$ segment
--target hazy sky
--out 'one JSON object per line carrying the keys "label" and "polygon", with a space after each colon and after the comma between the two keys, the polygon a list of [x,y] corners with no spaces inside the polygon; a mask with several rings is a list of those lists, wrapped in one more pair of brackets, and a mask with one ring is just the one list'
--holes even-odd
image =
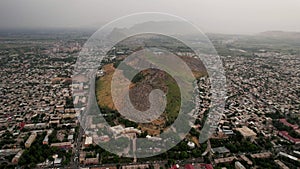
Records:
{"label": "hazy sky", "polygon": [[59,28],[72,27],[76,28],[81,27],[99,27],[107,22],[122,16],[138,12],[161,12],[173,14],[187,19],[195,24],[205,32],[232,33],[255,33],[270,30],[300,31],[300,0],[0,0],[0,29],[9,28]]}

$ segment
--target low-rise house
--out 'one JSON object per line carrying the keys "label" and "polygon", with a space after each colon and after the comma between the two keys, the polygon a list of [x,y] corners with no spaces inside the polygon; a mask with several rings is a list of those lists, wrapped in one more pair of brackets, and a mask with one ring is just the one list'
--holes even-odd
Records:
{"label": "low-rise house", "polygon": [[53,164],[54,162],[54,166],[61,166],[62,160],[62,158],[55,158]]}
{"label": "low-rise house", "polygon": [[220,147],[212,148],[211,150],[212,154],[216,154],[223,155],[231,153],[230,152],[227,148],[223,146],[224,147]]}
{"label": "low-rise house", "polygon": [[292,135],[291,137],[287,131],[280,131],[279,130],[278,135],[284,138],[294,144],[299,144],[300,143],[300,139],[296,138],[293,138]]}
{"label": "low-rise house", "polygon": [[299,128],[299,126],[298,125],[294,125],[290,123],[285,119],[284,118],[282,119],[278,120],[286,126],[293,128],[295,130]]}
{"label": "low-rise house", "polygon": [[47,134],[43,140],[43,144],[45,145],[48,145],[49,143],[49,139]]}
{"label": "low-rise house", "polygon": [[93,144],[93,138],[89,136],[88,135],[85,139],[84,146],[87,147],[92,144]]}
{"label": "low-rise house", "polygon": [[282,156],[286,157],[294,161],[300,162],[300,159],[296,157],[283,152],[280,152],[279,155]]}
{"label": "low-rise house", "polygon": [[245,161],[245,163],[246,161],[248,165],[253,165],[253,162],[248,158],[244,155],[239,156],[241,157],[241,159]]}
{"label": "low-rise house", "polygon": [[238,161],[236,161],[235,164],[235,169],[247,169]]}
{"label": "low-rise house", "polygon": [[64,149],[68,149],[72,148],[72,143],[70,142],[63,142],[59,143],[53,143],[49,146],[54,147],[56,147]]}
{"label": "low-rise house", "polygon": [[230,163],[238,158],[234,157],[236,156],[232,156],[230,157],[222,158],[214,159],[215,164],[224,163]]}
{"label": "low-rise house", "polygon": [[94,164],[99,164],[99,154],[97,154],[96,157],[90,158],[85,158],[84,160],[84,164],[91,165],[91,164],[96,165]]}
{"label": "low-rise house", "polygon": [[22,150],[20,151],[13,157],[12,162],[14,165],[18,164],[19,160],[22,155],[24,151],[25,150]]}
{"label": "low-rise house", "polygon": [[284,163],[279,160],[274,160],[275,163],[282,169],[289,169],[289,167],[287,167]]}
{"label": "low-rise house", "polygon": [[1,149],[0,152],[0,157],[3,157],[17,154],[20,150],[21,152],[21,149],[19,148],[15,148],[17,149]]}
{"label": "low-rise house", "polygon": [[251,154],[250,156],[253,158],[269,158],[273,155],[272,154],[271,152],[262,152],[264,153]]}
{"label": "low-rise house", "polygon": [[32,132],[31,134],[25,143],[25,147],[28,148],[31,146],[31,145],[35,140],[37,136],[37,133],[36,132]]}
{"label": "low-rise house", "polygon": [[68,138],[67,138],[69,142],[73,142],[74,136],[75,135],[68,135]]}

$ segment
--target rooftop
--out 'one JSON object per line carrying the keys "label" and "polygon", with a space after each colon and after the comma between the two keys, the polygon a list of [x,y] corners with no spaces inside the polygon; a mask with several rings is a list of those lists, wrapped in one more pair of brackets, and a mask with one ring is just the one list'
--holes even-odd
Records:
{"label": "rooftop", "polygon": [[213,154],[217,153],[224,154],[225,153],[229,153],[230,152],[227,148],[223,146],[224,147],[219,147],[213,148],[211,149],[212,153],[215,153]]}
{"label": "rooftop", "polygon": [[243,128],[236,128],[236,130],[240,132],[244,137],[252,137],[257,135],[255,132],[246,126],[241,127]]}

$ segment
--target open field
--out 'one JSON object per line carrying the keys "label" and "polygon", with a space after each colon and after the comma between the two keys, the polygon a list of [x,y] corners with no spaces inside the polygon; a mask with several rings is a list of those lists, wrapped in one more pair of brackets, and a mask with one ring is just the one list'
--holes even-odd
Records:
{"label": "open field", "polygon": [[115,110],[115,107],[112,101],[111,90],[111,82],[113,74],[113,73],[115,69],[113,66],[113,64],[108,64],[102,67],[105,72],[105,76],[104,76],[100,78],[96,81],[96,94],[98,105],[101,107],[99,108],[103,108],[105,107],[110,109]]}
{"label": "open field", "polygon": [[[164,65],[171,65],[171,67],[166,67],[167,71],[172,72],[179,79],[183,79],[180,83],[184,86],[181,92],[176,80],[171,75],[164,71],[156,69],[147,69],[142,71],[135,76],[131,82],[129,94],[131,102],[136,109],[142,111],[146,111],[150,108],[149,95],[152,90],[159,89],[163,91],[166,95],[167,102],[166,109],[159,118],[149,123],[141,123],[137,126],[143,131],[147,131],[148,134],[153,135],[158,135],[170,126],[176,119],[179,113],[181,106],[181,102],[188,101],[191,93],[187,93],[193,89],[187,83],[193,80],[180,70],[184,69],[182,65],[178,65],[177,62],[170,60],[155,58],[153,60],[150,56],[144,56],[152,59],[146,59],[149,64],[153,64],[157,63]],[[112,78],[117,66],[120,71],[126,78],[135,71],[132,66],[141,62],[138,57],[136,57],[125,64],[120,65],[112,63],[103,66],[102,68],[105,74],[96,81],[96,94],[99,107],[105,110],[117,111],[117,110],[112,100],[111,89],[111,84]],[[197,59],[187,56],[180,56],[180,59],[184,61],[191,70],[195,78],[199,78],[207,74],[207,73],[202,63]],[[118,120],[112,120],[115,125],[119,124]],[[119,97],[124,97],[120,91]],[[121,60],[117,59],[116,63]],[[155,60],[155,59],[159,59],[159,61]]]}

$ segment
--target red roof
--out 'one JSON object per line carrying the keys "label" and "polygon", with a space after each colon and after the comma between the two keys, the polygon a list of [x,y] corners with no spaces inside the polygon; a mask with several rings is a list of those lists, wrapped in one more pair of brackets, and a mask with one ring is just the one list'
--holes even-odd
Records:
{"label": "red roof", "polygon": [[280,135],[292,142],[296,144],[300,143],[300,139],[296,138],[293,138],[292,135],[291,137],[287,131],[279,131],[279,135]]}
{"label": "red roof", "polygon": [[185,169],[194,169],[194,166],[191,164],[186,164],[185,167]]}
{"label": "red roof", "polygon": [[24,127],[26,123],[24,122],[20,122],[19,125],[21,131]]}
{"label": "red roof", "polygon": [[177,169],[179,168],[175,165],[174,165],[169,169]]}
{"label": "red roof", "polygon": [[212,164],[205,164],[206,169],[213,169],[213,168]]}
{"label": "red roof", "polygon": [[206,168],[204,169],[213,169],[213,168],[212,164],[201,164],[199,165]]}
{"label": "red roof", "polygon": [[287,121],[287,120],[283,118],[283,119],[278,120],[285,125],[289,127],[292,127],[293,129],[297,129],[300,127],[298,125],[294,125],[288,122]]}

